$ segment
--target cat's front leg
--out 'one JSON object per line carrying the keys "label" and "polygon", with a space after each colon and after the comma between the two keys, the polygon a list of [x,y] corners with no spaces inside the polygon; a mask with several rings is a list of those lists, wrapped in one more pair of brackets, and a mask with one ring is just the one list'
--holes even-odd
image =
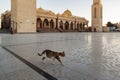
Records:
{"label": "cat's front leg", "polygon": [[55,63],[55,58],[53,56],[52,61],[53,66]]}
{"label": "cat's front leg", "polygon": [[56,59],[60,62],[62,66],[64,66],[62,62],[59,57],[56,57]]}

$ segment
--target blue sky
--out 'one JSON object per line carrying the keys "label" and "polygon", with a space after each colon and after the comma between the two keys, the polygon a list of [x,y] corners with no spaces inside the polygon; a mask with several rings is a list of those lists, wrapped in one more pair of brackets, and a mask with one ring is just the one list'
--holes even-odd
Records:
{"label": "blue sky", "polygon": [[[78,16],[85,17],[88,21],[89,19],[89,27],[91,24],[91,7],[93,0],[37,0],[37,7],[41,7],[48,10],[51,10],[56,13],[62,13],[67,9],[69,9],[72,13],[73,15]],[[120,22],[120,0],[105,0],[101,1],[103,2],[103,25],[104,25],[109,21],[114,22],[112,23],[119,22]],[[6,10],[10,10],[11,0],[1,0],[0,5],[0,14],[4,12]]]}

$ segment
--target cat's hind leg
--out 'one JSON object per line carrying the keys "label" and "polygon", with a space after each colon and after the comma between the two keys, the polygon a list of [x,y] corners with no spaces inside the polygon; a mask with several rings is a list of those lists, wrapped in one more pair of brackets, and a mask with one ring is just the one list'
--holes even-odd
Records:
{"label": "cat's hind leg", "polygon": [[47,57],[43,57],[42,60],[43,64],[44,62],[46,58]]}

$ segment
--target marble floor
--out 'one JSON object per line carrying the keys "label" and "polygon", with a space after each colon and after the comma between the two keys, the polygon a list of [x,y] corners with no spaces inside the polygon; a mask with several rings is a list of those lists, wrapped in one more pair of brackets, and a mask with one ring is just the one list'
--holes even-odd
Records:
{"label": "marble floor", "polygon": [[[0,34],[0,80],[120,80],[120,33],[116,32],[117,33],[84,33],[74,32],[76,33],[69,32],[71,33],[46,33],[26,34],[13,34],[15,35],[7,34]],[[46,49],[49,49],[55,51],[61,51],[59,52],[65,51],[66,56],[61,58],[62,61],[64,65],[63,67],[56,59],[54,66],[52,63],[51,59],[47,59],[43,64],[41,60],[43,58],[37,55],[37,53],[41,53],[41,52]]]}

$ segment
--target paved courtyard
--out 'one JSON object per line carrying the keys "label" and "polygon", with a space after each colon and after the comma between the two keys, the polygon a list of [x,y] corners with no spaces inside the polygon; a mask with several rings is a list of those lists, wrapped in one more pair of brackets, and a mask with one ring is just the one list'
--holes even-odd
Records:
{"label": "paved courtyard", "polygon": [[[81,33],[77,32],[75,33],[51,33],[21,34],[17,34],[13,35],[9,34],[0,34],[0,80],[120,80],[120,33]],[[62,66],[57,60],[54,65],[52,63],[50,59],[47,59],[45,63],[41,62],[42,57],[38,56],[37,53],[41,53],[44,49],[48,49],[56,51],[65,51],[66,55],[65,57],[61,57],[62,60],[64,64],[64,66]]]}

